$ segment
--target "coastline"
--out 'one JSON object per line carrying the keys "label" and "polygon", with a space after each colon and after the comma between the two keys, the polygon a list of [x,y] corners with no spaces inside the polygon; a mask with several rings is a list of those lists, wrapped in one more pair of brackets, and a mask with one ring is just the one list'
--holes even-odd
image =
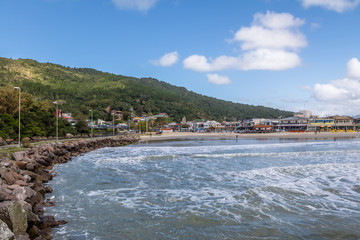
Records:
{"label": "coastline", "polygon": [[46,199],[46,194],[53,191],[46,183],[50,181],[57,174],[52,169],[54,165],[68,162],[74,157],[100,148],[109,147],[117,147],[138,142],[139,138],[132,136],[113,137],[89,139],[81,139],[77,140],[43,144],[17,152],[15,152],[8,157],[0,157],[0,239],[18,239],[27,240],[34,239],[38,240],[45,239],[52,239],[51,228],[68,223],[63,220],[58,221],[52,216],[44,215],[44,207],[50,207],[57,204],[50,199]]}
{"label": "coastline", "polygon": [[313,132],[308,132],[294,133],[290,132],[272,133],[235,133],[231,132],[225,133],[207,133],[185,132],[174,132],[170,133],[163,133],[160,135],[151,134],[153,135],[140,135],[140,142],[153,141],[160,141],[181,139],[192,138],[212,138],[235,139],[311,139],[315,140],[326,139],[341,139],[360,138],[360,132],[345,132],[339,133],[321,132],[316,134]]}

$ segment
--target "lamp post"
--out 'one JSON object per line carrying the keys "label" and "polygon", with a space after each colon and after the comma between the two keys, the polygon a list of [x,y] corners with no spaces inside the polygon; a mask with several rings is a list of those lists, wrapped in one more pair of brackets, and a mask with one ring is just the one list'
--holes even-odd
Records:
{"label": "lamp post", "polygon": [[90,124],[91,128],[91,138],[93,138],[93,112],[94,111],[90,110],[89,111],[91,115],[91,126]]}
{"label": "lamp post", "polygon": [[112,118],[113,132],[113,136],[115,136],[115,130],[114,119],[114,115],[116,114],[112,114],[113,120]]}
{"label": "lamp post", "polygon": [[58,108],[58,102],[56,101],[52,103],[55,104],[56,104],[56,141],[58,141],[58,119],[59,115]]}
{"label": "lamp post", "polygon": [[18,123],[19,121],[18,126],[18,139],[19,147],[21,147],[21,131],[20,127],[21,111],[21,91],[20,87],[15,87],[13,88],[19,90],[19,103],[18,101],[19,106]]}

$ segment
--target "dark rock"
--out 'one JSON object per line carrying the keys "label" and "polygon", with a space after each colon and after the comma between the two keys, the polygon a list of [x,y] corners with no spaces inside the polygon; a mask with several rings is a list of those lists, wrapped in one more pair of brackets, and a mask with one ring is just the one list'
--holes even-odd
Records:
{"label": "dark rock", "polygon": [[45,171],[45,169],[41,170],[43,171],[39,171],[38,175],[40,175],[42,179],[43,182],[47,182],[52,179],[52,177],[51,173]]}
{"label": "dark rock", "polygon": [[45,189],[46,193],[50,193],[54,190],[49,186],[45,186]]}
{"label": "dark rock", "polygon": [[35,204],[35,206],[33,208],[34,213],[38,215],[39,216],[43,215],[44,214],[44,210],[42,205],[40,204]]}
{"label": "dark rock", "polygon": [[27,163],[25,168],[30,171],[33,171],[35,168],[35,164],[33,163]]}
{"label": "dark rock", "polygon": [[28,233],[30,238],[33,239],[35,239],[40,236],[38,227],[35,225],[34,225],[28,229],[27,233]]}
{"label": "dark rock", "polygon": [[44,205],[46,207],[51,207],[56,206],[56,202],[50,199],[47,199]]}
{"label": "dark rock", "polygon": [[57,222],[53,216],[41,216],[39,217],[40,219],[40,223],[38,225],[39,229],[44,229],[58,226],[61,224],[58,221]]}
{"label": "dark rock", "polygon": [[42,158],[36,158],[36,162],[44,166],[49,166],[50,164],[50,163],[46,161]]}
{"label": "dark rock", "polygon": [[[31,171],[26,170],[22,170],[21,173],[21,174],[25,176],[26,175],[28,175],[31,179],[32,180],[36,180],[37,177],[39,177],[39,175]],[[25,180],[25,177],[24,178]]]}
{"label": "dark rock", "polygon": [[50,228],[42,229],[38,231],[39,237],[38,237],[33,240],[49,240],[53,239],[51,235],[51,228],[49,227]]}
{"label": "dark rock", "polygon": [[17,200],[16,199],[16,197],[11,193],[13,192],[4,186],[0,186],[0,202],[5,201]]}
{"label": "dark rock", "polygon": [[26,161],[18,161],[15,163],[19,169],[25,170],[26,169],[26,165],[29,163]]}
{"label": "dark rock", "polygon": [[25,181],[21,180],[16,180],[14,184],[21,186],[28,186],[28,185]]}

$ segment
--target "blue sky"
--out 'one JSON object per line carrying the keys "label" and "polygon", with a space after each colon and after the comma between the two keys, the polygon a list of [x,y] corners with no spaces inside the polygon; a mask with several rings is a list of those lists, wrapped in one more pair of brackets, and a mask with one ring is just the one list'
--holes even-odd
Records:
{"label": "blue sky", "polygon": [[50,62],[72,67],[88,67],[107,72],[136,77],[152,77],[187,89],[201,94],[235,102],[265,106],[294,111],[308,109],[321,116],[337,114],[360,115],[360,0],[176,0],[0,0],[0,56],[11,58],[30,58],[42,62]]}

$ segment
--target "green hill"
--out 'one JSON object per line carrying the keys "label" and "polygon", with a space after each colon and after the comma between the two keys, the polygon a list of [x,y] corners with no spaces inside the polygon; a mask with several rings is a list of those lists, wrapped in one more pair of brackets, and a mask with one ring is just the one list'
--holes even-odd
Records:
{"label": "green hill", "polygon": [[92,109],[97,117],[106,119],[109,115],[105,109],[128,111],[132,107],[137,115],[148,114],[156,114],[162,112],[168,113],[174,120],[179,121],[184,115],[189,120],[201,118],[221,120],[225,117],[229,119],[272,118],[291,116],[291,112],[260,106],[254,106],[216,99],[198,94],[181,87],[177,87],[162,81],[151,78],[140,78],[129,77],[107,73],[88,68],[72,68],[49,63],[40,63],[34,60],[22,59],[14,60],[0,57],[0,87],[20,86],[23,91],[32,94],[38,100],[63,100],[64,102],[61,107],[64,111],[73,113],[76,118],[83,118]]}

